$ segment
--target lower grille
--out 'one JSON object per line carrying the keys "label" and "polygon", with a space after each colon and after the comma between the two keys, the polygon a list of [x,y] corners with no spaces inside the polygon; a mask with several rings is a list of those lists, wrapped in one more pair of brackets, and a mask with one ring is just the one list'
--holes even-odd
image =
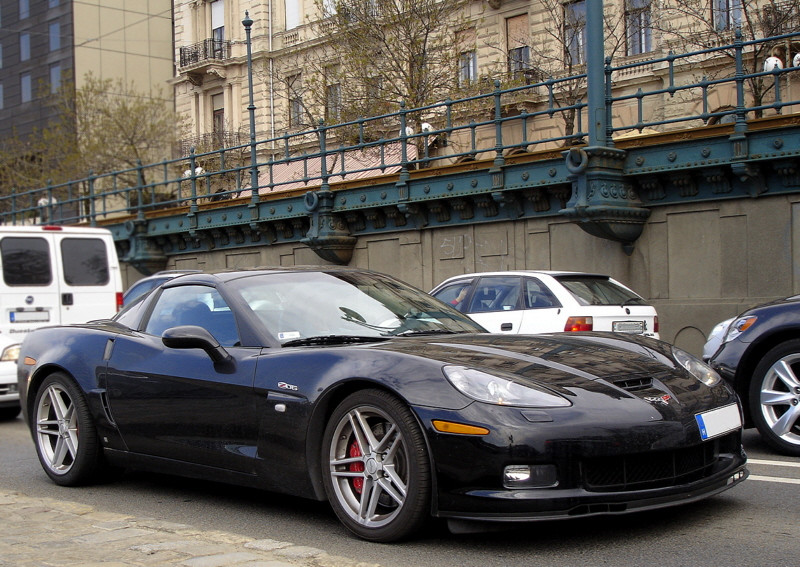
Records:
{"label": "lower grille", "polygon": [[630,491],[674,486],[700,480],[711,475],[714,471],[721,453],[720,448],[730,445],[731,439],[723,437],[697,446],[668,451],[588,459],[582,461],[581,466],[583,481],[586,488],[593,491]]}

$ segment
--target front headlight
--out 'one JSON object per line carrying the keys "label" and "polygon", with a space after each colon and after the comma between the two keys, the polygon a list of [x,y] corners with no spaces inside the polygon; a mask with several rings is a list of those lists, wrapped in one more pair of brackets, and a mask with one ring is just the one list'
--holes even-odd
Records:
{"label": "front headlight", "polygon": [[572,404],[560,395],[541,389],[521,385],[511,380],[505,379],[476,369],[460,366],[445,366],[442,371],[452,385],[461,392],[474,399],[483,402],[499,405],[530,407],[567,407]]}
{"label": "front headlight", "polygon": [[15,344],[7,347],[2,351],[2,355],[0,355],[0,361],[4,361],[17,362],[19,354],[20,348],[20,344]]}
{"label": "front headlight", "polygon": [[680,365],[701,382],[708,386],[716,386],[721,380],[721,376],[709,366],[687,352],[673,346],[672,350],[674,358]]}
{"label": "front headlight", "polygon": [[738,337],[753,325],[757,320],[757,316],[746,316],[744,317],[740,317],[734,320],[730,325],[727,330],[722,343],[726,343],[735,339]]}

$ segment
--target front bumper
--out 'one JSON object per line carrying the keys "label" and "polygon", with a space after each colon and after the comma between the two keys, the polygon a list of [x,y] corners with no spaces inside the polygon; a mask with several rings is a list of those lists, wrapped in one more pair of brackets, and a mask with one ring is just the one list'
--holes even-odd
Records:
{"label": "front bumper", "polygon": [[[502,427],[495,427],[490,435],[484,437],[448,435],[428,429],[436,482],[433,514],[443,518],[503,522],[548,520],[607,514],[621,514],[693,502],[722,492],[745,480],[748,475],[740,428],[710,440],[702,441],[693,420],[631,424],[606,424],[589,416],[571,415],[560,424],[558,419],[537,423],[513,424],[513,409],[481,406],[477,412],[505,413]],[[543,465],[556,467],[558,480],[554,487],[506,488],[503,482],[503,469],[510,465]],[[421,420],[424,424],[427,418],[422,410]]]}

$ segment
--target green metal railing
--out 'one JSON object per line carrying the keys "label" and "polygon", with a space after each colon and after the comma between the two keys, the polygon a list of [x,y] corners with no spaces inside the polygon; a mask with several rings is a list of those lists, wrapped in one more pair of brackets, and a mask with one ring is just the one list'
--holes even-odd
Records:
{"label": "green metal railing", "polygon": [[[202,204],[247,197],[252,206],[287,194],[328,188],[339,181],[358,181],[365,177],[397,176],[400,184],[414,171],[449,163],[492,158],[494,168],[501,168],[510,154],[540,150],[558,151],[585,144],[590,128],[588,117],[598,110],[589,107],[587,92],[601,88],[606,127],[603,136],[606,146],[613,147],[616,134],[628,131],[669,130],[700,127],[713,122],[733,121],[738,136],[746,134],[748,120],[765,114],[795,113],[800,105],[800,67],[791,67],[791,61],[767,71],[743,72],[747,67],[762,69],[763,62],[751,60],[761,47],[797,41],[800,32],[744,42],[738,33],[732,45],[615,65],[606,59],[602,85],[586,84],[590,74],[551,78],[525,85],[499,85],[487,92],[408,110],[402,105],[394,112],[338,124],[318,124],[305,130],[212,151],[111,172],[94,172],[81,179],[23,191],[11,188],[0,200],[0,224],[49,223],[98,225],[122,218],[143,219],[155,212],[178,208],[194,215]],[[658,88],[629,90],[617,86],[621,77],[639,73],[643,83],[656,72],[664,77]],[[702,110],[684,115],[661,115],[660,110],[677,97],[692,101]],[[726,90],[734,94],[729,108],[715,109],[709,106],[712,95]],[[718,76],[697,78],[694,70],[706,62],[729,60],[729,65],[713,64]],[[753,80],[765,81],[766,97],[754,102],[747,88]],[[258,172],[256,192],[251,188],[254,167]]]}

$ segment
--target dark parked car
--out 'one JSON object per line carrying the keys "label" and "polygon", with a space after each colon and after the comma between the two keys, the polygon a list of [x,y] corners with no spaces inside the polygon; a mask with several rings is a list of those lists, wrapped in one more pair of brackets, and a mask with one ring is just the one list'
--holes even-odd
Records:
{"label": "dark parked car", "polygon": [[754,307],[742,313],[730,323],[722,336],[721,345],[710,360],[711,366],[733,385],[743,401],[746,423],[757,428],[765,442],[776,450],[789,455],[800,456],[800,295]]}
{"label": "dark parked car", "polygon": [[386,542],[411,536],[433,515],[461,525],[472,520],[525,521],[632,512],[688,502],[720,493],[746,478],[746,459],[741,447],[741,414],[737,396],[707,365],[667,343],[632,335],[579,333],[532,336],[489,334],[459,311],[395,279],[369,271],[341,268],[286,268],[183,275],[170,280],[105,322],[37,330],[25,339],[19,358],[21,400],[43,470],[58,485],[77,485],[101,478],[108,466],[131,467],[230,482],[329,502],[344,525],[363,539]]}
{"label": "dark parked car", "polygon": [[192,273],[197,273],[201,270],[164,270],[140,279],[133,283],[123,294],[123,306],[127,305],[143,295],[151,291],[164,282],[177,276]]}

